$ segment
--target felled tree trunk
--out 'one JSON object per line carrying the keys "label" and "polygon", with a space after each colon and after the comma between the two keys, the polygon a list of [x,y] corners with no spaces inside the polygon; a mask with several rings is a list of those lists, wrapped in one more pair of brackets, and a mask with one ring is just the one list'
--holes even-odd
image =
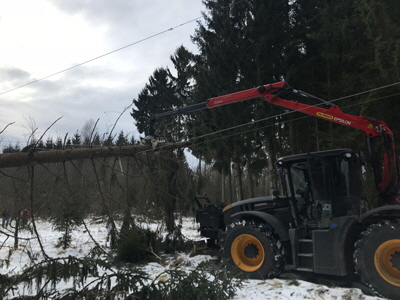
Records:
{"label": "felled tree trunk", "polygon": [[[135,145],[133,146],[120,146],[89,148],[76,148],[60,150],[40,151],[35,151],[0,154],[0,168],[10,168],[30,165],[52,163],[86,159],[112,157],[132,156],[146,151],[153,151],[151,146],[145,145]],[[191,143],[182,142],[178,143],[170,143],[154,148],[154,151],[158,151],[169,150],[189,146]]]}

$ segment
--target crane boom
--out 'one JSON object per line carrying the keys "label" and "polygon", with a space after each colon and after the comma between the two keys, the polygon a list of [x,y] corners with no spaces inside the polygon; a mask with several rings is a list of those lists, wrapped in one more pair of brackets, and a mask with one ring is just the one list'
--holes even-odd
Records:
{"label": "crane boom", "polygon": [[[296,111],[335,123],[364,131],[367,136],[371,163],[374,173],[376,187],[384,204],[396,203],[400,203],[398,192],[398,168],[394,145],[393,133],[385,122],[362,116],[344,112],[336,105],[299,90],[293,89],[284,81],[274,83],[229,94],[211,98],[205,102],[158,114],[153,116],[152,121],[160,118],[205,109],[209,109],[256,98],[262,97],[266,102]],[[374,149],[375,138],[382,138],[384,147],[383,163],[379,157],[378,151]],[[310,100],[314,102],[317,101],[317,105],[307,104]],[[295,100],[290,100],[294,96]]]}

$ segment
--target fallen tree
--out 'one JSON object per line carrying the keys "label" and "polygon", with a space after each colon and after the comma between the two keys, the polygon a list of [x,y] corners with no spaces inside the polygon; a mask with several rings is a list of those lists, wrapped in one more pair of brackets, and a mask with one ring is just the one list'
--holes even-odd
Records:
{"label": "fallen tree", "polygon": [[148,151],[158,151],[171,150],[184,147],[187,147],[191,144],[187,142],[180,142],[178,143],[168,143],[155,148],[149,145],[117,146],[86,148],[74,148],[59,150],[42,151],[32,150],[27,152],[7,153],[0,154],[0,168],[8,168],[50,163],[62,162],[75,160],[99,158],[131,156]]}

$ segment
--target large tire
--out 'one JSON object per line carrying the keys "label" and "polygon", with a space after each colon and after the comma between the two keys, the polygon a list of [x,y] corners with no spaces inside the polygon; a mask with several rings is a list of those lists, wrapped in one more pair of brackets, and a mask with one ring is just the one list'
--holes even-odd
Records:
{"label": "large tire", "polygon": [[239,271],[242,278],[253,279],[261,279],[277,277],[281,274],[285,266],[285,250],[281,241],[268,224],[258,223],[251,221],[240,220],[228,226],[226,235],[222,242],[222,256],[226,259],[228,266],[235,270]]}
{"label": "large tire", "polygon": [[392,299],[400,299],[400,220],[394,220],[390,221],[383,221],[379,223],[371,225],[362,233],[360,239],[356,242],[355,247],[354,258],[356,270],[360,276],[361,280],[375,295]]}

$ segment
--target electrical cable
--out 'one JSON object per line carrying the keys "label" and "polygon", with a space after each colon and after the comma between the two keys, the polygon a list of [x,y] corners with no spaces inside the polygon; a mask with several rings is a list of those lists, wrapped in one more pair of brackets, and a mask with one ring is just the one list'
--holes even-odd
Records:
{"label": "electrical cable", "polygon": [[[252,121],[239,125],[223,129],[192,138],[189,139],[185,142],[192,142],[202,138],[214,135],[228,131],[246,126],[252,125],[258,122],[267,121],[271,119],[274,119],[279,116],[287,115],[298,112],[302,112],[299,110],[297,111],[287,111],[283,113],[261,119],[260,120]],[[337,102],[337,101],[369,93],[400,84],[400,81],[395,83],[391,84],[372,89],[365,91],[353,94],[332,100],[331,103]],[[247,133],[256,131],[274,126],[270,124],[260,128],[257,128],[242,132],[234,133],[230,135],[227,135],[210,140],[197,143],[198,145],[206,143],[220,140]],[[347,108],[361,104],[368,103],[395,96],[400,95],[400,93],[393,94],[369,100],[355,104],[351,104],[343,107],[343,108]],[[307,115],[307,116],[300,117],[286,122],[284,123],[289,123],[295,121],[312,117]],[[149,149],[138,152],[138,153],[145,153],[153,150],[154,149]],[[318,104],[314,107],[317,107],[322,104]],[[158,148],[163,148],[163,145]]]}
{"label": "electrical cable", "polygon": [[[200,143],[196,143],[199,144],[209,142],[232,137],[242,134],[244,134],[268,128],[275,126],[271,124],[265,126],[245,131],[240,132],[214,139]],[[400,93],[396,93],[396,94],[389,95],[387,96],[374,99],[366,101],[362,103],[353,104],[345,106],[344,107],[344,108],[348,108],[353,106],[357,106],[357,105],[371,102],[394,96],[400,95]],[[276,115],[263,119],[257,120],[257,122],[266,120],[291,113],[297,112],[299,111],[289,111],[284,113]],[[285,123],[289,123],[300,120],[312,117],[309,115],[304,116],[300,117],[287,121],[283,122]],[[251,122],[251,124],[249,123],[243,124],[243,126],[247,126],[255,123],[256,122]],[[202,137],[197,137],[194,139],[200,138],[205,136],[200,136]],[[226,130],[230,130],[233,128],[228,128],[230,129],[226,129]],[[335,99],[338,100],[340,99]],[[219,132],[214,132],[217,133]]]}
{"label": "electrical cable", "polygon": [[[298,112],[301,112],[301,110],[297,111],[287,111],[283,113],[257,120],[238,125],[223,129],[192,138],[189,139],[185,142],[192,142],[202,138],[214,135],[235,129],[251,125],[253,125],[258,122],[267,121],[271,119],[275,119],[276,117],[281,116],[287,115]],[[196,144],[198,145],[229,138],[242,134],[244,134],[272,127],[273,125],[270,124],[265,126],[240,132],[227,135],[206,141],[200,142]],[[369,93],[400,84],[400,82],[395,83],[376,88],[361,92],[338,98],[329,102],[333,103],[342,100]],[[368,100],[361,103],[350,104],[343,107],[343,108],[347,108],[355,106],[380,100],[391,97],[400,95],[400,93],[396,93],[389,95],[385,96]],[[288,123],[311,117],[307,115],[302,117],[301,117],[284,122]],[[136,154],[140,154],[152,151],[154,151],[152,148],[147,150],[140,151]],[[159,149],[163,149],[163,146],[160,146]],[[320,104],[315,105],[315,107],[319,106]],[[0,145],[3,141],[0,141]]]}
{"label": "electrical cable", "polygon": [[[260,122],[275,118],[278,116],[281,116],[290,114],[298,112],[300,112],[304,109],[298,109],[300,110],[293,111],[289,111],[262,119],[248,122],[240,125],[234,126],[214,132],[197,137],[196,136],[197,139],[209,136],[215,134],[238,128]],[[330,103],[334,103],[341,100],[350,98],[364,94],[369,93],[397,85],[400,85],[400,82],[396,82],[398,83],[395,83],[376,88],[346,96],[332,100]],[[357,103],[359,104],[354,104],[347,106],[343,107],[346,108],[352,106],[358,105],[362,103]],[[386,97],[381,97],[373,100],[374,101],[376,101],[384,98]],[[320,104],[314,105],[314,107],[317,107],[324,104],[322,103]],[[394,95],[385,96],[388,97],[399,95],[397,94],[392,94]],[[312,117],[310,116],[305,116],[301,118],[298,119],[300,119],[308,117]],[[364,103],[368,103],[373,101],[365,101]]]}
{"label": "electrical cable", "polygon": [[198,20],[204,17],[198,17],[196,18],[195,18],[175,26],[162,31],[142,39],[119,48],[106,53],[70,67],[40,78],[24,84],[0,93],[0,95],[3,95],[10,92],[33,84],[44,80],[57,75],[63,73],[91,62],[112,54],[132,46],[136,45],[145,41],[156,37],[160,35],[164,34],[177,28]]}
{"label": "electrical cable", "polygon": [[[159,32],[137,41],[111,51],[83,62],[62,70],[40,78],[24,84],[0,93],[0,96],[10,92],[27,86],[44,80],[57,75],[63,73],[91,62],[109,55],[125,49],[161,35],[180,27],[196,21],[205,17],[200,16],[193,19],[187,21],[180,24]],[[246,0],[239,0],[231,4],[235,5]]]}
{"label": "electrical cable", "polygon": [[[46,79],[65,72],[104,57],[112,54],[145,41],[151,39],[168,32],[180,27],[198,20],[203,18],[203,16],[200,16],[180,24],[159,32],[137,41],[116,49],[106,53],[70,67],[35,80],[0,93],[2,95],[35,83],[42,81]],[[216,134],[246,126],[254,124],[258,122],[266,121],[273,118],[276,118],[278,115],[275,115],[262,119],[231,127],[193,138],[189,139],[188,142],[205,137]],[[390,87],[396,85],[400,84],[400,82],[395,83],[358,93],[343,97],[331,101],[329,102],[334,102],[345,99],[361,95],[367,93]],[[289,111],[279,115],[286,115],[297,111]],[[235,5],[238,3],[242,2],[245,0],[240,0],[233,3]],[[306,116],[298,119],[301,119],[310,116]],[[253,130],[259,130],[259,128]],[[363,103],[370,102],[368,101]],[[242,134],[242,132],[238,134]]]}

